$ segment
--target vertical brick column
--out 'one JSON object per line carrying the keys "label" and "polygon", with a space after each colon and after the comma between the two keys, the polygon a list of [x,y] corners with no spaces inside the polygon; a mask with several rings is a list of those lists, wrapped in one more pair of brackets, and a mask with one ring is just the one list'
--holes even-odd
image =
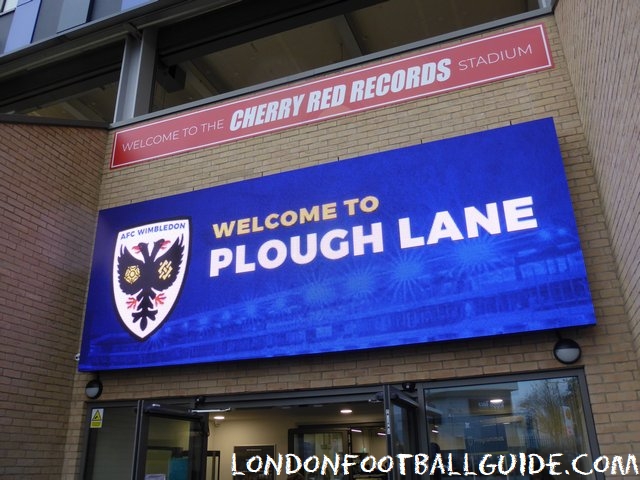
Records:
{"label": "vertical brick column", "polygon": [[96,220],[101,172],[106,144],[106,132],[98,129],[0,123],[0,476],[4,479],[59,479],[63,462],[76,364],[74,356],[78,349],[88,274]]}

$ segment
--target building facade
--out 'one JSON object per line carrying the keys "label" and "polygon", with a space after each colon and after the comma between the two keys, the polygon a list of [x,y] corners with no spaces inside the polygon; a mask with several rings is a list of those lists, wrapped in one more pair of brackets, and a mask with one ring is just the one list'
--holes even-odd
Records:
{"label": "building facade", "polygon": [[[561,0],[470,27],[422,43],[408,42],[378,54],[359,55],[328,68],[310,67],[304,75],[275,73],[257,86],[238,84],[198,100],[180,96],[181,70],[176,39],[189,33],[179,22],[206,16],[192,4],[193,12],[174,1],[115,6],[107,2],[82,2],[84,7],[33,1],[4,4],[0,24],[3,70],[0,80],[4,93],[2,124],[2,192],[0,390],[0,473],[3,478],[231,478],[235,467],[252,477],[245,461],[254,456],[294,454],[302,458],[350,454],[376,456],[440,452],[455,463],[423,474],[467,471],[489,476],[478,463],[484,454],[535,454],[549,462],[553,453],[563,454],[559,470],[573,477],[618,477],[640,450],[640,321],[638,307],[638,40],[640,7],[634,0],[598,1]],[[369,156],[544,120],[553,121],[582,253],[596,324],[541,328],[424,342],[412,340],[374,346],[331,347],[301,354],[262,354],[218,361],[146,360],[150,341],[138,340],[129,365],[100,368],[89,331],[96,325],[84,320],[96,297],[113,295],[90,288],[101,253],[99,235],[104,211],[129,214],[136,205],[165,207],[175,196],[214,191],[217,199],[233,193],[236,185],[266,185],[275,177],[285,183],[301,172],[328,173]],[[461,47],[527,28],[541,28],[552,62],[550,66],[318,119],[215,143],[207,142],[115,165],[119,136],[131,131],[142,144],[134,129],[163,122],[173,125],[186,115],[235,104],[392,64],[416,56]],[[98,86],[116,99],[105,121],[77,91],[59,104],[46,83],[69,89],[62,67],[68,65],[89,92]],[[566,365],[553,356],[559,338],[577,341],[582,356]],[[558,255],[538,259],[536,276],[547,280],[567,268]],[[252,39],[264,34],[252,19],[251,4],[218,5],[240,10]],[[484,293],[486,311],[503,312],[514,298]],[[159,51],[164,67],[153,63],[162,94],[142,77]],[[458,328],[450,302],[441,303],[437,319]],[[480,314],[476,305],[464,315],[477,323],[494,322],[501,316]],[[347,476],[384,478],[384,464],[370,473],[355,469]],[[228,328],[251,328],[232,315],[217,319]],[[96,378],[101,384],[98,398],[88,399],[84,387]],[[317,310],[335,312],[324,291],[320,293]],[[543,282],[541,296],[569,299]],[[285,187],[273,191],[273,197],[299,199]],[[125,24],[137,26],[125,41],[120,35]],[[239,219],[245,214],[233,204],[224,207]],[[194,209],[194,216],[215,207],[205,202]],[[34,79],[22,71],[28,61],[38,74]],[[269,11],[283,22],[297,9],[287,4],[289,16]],[[247,62],[268,70],[259,56]],[[93,77],[77,66],[91,62]],[[86,113],[73,120],[65,116],[71,111]],[[364,314],[375,299],[364,297]],[[312,185],[297,185],[298,190],[313,192]],[[323,2],[339,10],[344,2]],[[365,332],[344,330],[355,339]],[[347,477],[342,470],[324,476]],[[526,467],[519,477],[535,476]],[[336,413],[349,406],[353,413]]]}

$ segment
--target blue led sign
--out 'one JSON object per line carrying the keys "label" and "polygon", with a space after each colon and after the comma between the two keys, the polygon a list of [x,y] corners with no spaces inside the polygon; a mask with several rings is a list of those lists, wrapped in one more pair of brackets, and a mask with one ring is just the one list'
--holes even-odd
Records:
{"label": "blue led sign", "polygon": [[552,118],[492,130],[101,211],[99,215],[79,369],[88,371],[184,364],[333,352],[480,337],[594,324],[595,318],[559,147]]}

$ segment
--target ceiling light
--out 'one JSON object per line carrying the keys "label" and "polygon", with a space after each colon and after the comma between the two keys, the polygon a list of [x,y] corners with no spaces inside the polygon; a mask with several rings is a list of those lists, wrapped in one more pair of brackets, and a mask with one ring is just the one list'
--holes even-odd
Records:
{"label": "ceiling light", "polygon": [[342,409],[340,411],[341,414],[349,414],[353,413],[352,409],[346,408]]}

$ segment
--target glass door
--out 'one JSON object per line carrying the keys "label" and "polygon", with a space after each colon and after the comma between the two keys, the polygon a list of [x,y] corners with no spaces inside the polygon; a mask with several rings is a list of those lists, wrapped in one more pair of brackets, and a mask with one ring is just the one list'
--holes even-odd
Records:
{"label": "glass door", "polygon": [[[401,454],[413,455],[417,454],[419,449],[418,416],[418,401],[407,392],[400,390],[390,385],[384,385],[384,402],[387,442],[388,455],[395,459]],[[413,463],[408,458],[404,465],[404,471],[401,470],[401,466],[397,461],[395,467],[389,474],[389,480],[411,480],[415,478]]]}
{"label": "glass door", "polygon": [[204,480],[206,471],[208,426],[207,420],[204,415],[191,412],[186,409],[167,407],[154,403],[145,402],[141,419],[141,432],[137,466],[136,480]]}

